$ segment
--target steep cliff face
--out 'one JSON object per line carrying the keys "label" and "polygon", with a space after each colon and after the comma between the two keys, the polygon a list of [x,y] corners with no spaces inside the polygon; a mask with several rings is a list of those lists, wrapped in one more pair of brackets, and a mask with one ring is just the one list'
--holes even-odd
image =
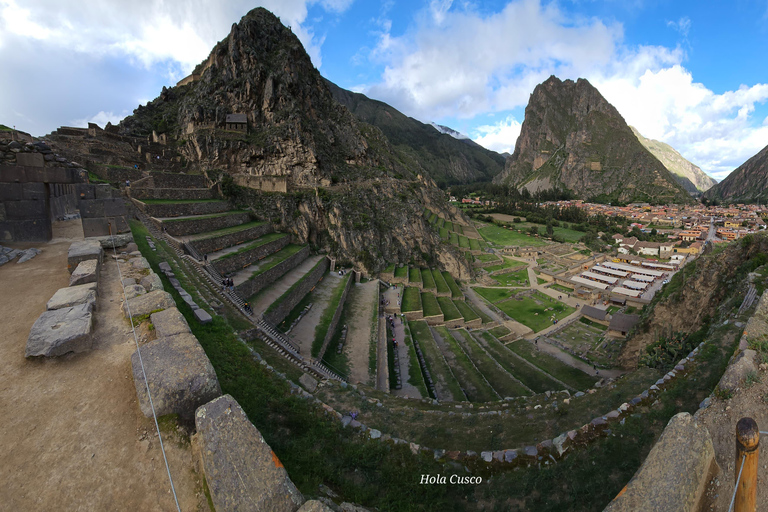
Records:
{"label": "steep cliff face", "polygon": [[335,99],[350,110],[359,119],[380,129],[401,155],[404,160],[411,161],[439,184],[457,184],[491,179],[503,170],[505,159],[499,154],[481,147],[469,139],[461,139],[447,133],[450,129],[422,123],[401,113],[390,105],[341,88],[330,82],[327,83]]}
{"label": "steep cliff face", "polygon": [[645,138],[635,127],[630,127],[633,132],[642,145],[647,149],[673,174],[676,179],[689,193],[694,194],[704,192],[713,186],[718,182],[701,170],[701,168],[687,160],[682,155],[669,145],[660,141]]}
{"label": "steep cliff face", "polygon": [[722,181],[706,192],[704,196],[711,199],[734,201],[768,201],[768,145],[766,147],[732,172]]}
{"label": "steep cliff face", "polygon": [[553,76],[534,89],[525,112],[525,119],[512,156],[507,159],[505,169],[494,181],[527,190],[532,193],[548,190],[568,190],[580,198],[603,202],[630,202],[635,201],[692,203],[691,198],[662,164],[642,146],[617,110],[585,79],[562,81]]}

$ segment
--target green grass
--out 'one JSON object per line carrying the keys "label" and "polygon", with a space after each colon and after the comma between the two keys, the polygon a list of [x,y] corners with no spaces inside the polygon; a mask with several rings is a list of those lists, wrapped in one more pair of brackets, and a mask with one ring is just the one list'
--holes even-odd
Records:
{"label": "green grass", "polygon": [[470,247],[469,239],[465,236],[461,235],[460,237],[459,235],[459,247],[469,249]]}
{"label": "green grass", "polygon": [[393,264],[391,264],[382,272],[384,273],[391,274],[389,273],[394,274],[396,266],[393,262]]}
{"label": "green grass", "polygon": [[[463,318],[465,322],[468,322],[480,318],[479,314],[468,304],[464,301],[458,300],[454,300],[453,303],[456,308],[459,312]],[[438,297],[438,300],[442,306],[442,303],[440,300],[443,297]]]}
{"label": "green grass", "polygon": [[235,251],[227,253],[211,261],[222,261],[235,256],[282,238],[288,237],[290,235],[283,233],[269,233],[258,238],[252,242],[245,245]]}
{"label": "green grass", "polygon": [[542,393],[546,391],[552,391],[559,390],[563,386],[558,383],[535,367],[531,366],[501,343],[486,332],[480,334],[483,345],[499,364],[512,375],[533,391],[537,393]]}
{"label": "green grass", "polygon": [[432,213],[429,218],[428,220],[430,224],[435,224],[437,221],[438,217],[436,213]]}
{"label": "green grass", "polygon": [[430,293],[421,293],[421,300],[424,317],[428,317],[435,316],[443,314],[434,294]]}
{"label": "green grass", "polygon": [[264,273],[304,248],[306,246],[294,244],[288,244],[284,248],[268,257],[263,260],[264,262],[248,279],[254,279],[255,277]]}
{"label": "green grass", "polygon": [[477,239],[469,239],[469,245],[471,250],[481,250],[479,242]]}
{"label": "green grass", "polygon": [[464,233],[462,225],[455,223],[454,226],[454,230],[461,235],[465,234]]}
{"label": "green grass", "polygon": [[266,221],[254,221],[250,222],[231,227],[225,228],[218,230],[205,233],[205,236],[201,237],[194,237],[194,241],[199,241],[206,240],[242,231],[252,228],[260,226],[266,224]]}
{"label": "green grass", "polygon": [[448,350],[446,354],[446,358],[453,371],[454,375],[462,387],[468,399],[473,402],[486,402],[498,400],[498,396],[475,367],[470,359],[465,353],[458,342],[445,327],[439,326],[434,329],[442,339]]}
{"label": "green grass", "polygon": [[445,224],[446,223],[445,219],[441,218],[440,218],[437,223],[437,227],[440,228],[442,228]]}
{"label": "green grass", "polygon": [[520,262],[502,256],[502,262],[496,265],[484,267],[486,271],[491,272],[514,267],[519,266],[526,268],[526,266]]}
{"label": "green grass", "polygon": [[[453,302],[449,297],[437,297],[437,301],[444,316],[444,320],[447,321],[454,320],[460,318],[463,316]],[[459,302],[464,302],[462,301],[456,301]]]}
{"label": "green grass", "polygon": [[520,270],[489,276],[501,286],[509,286],[526,287],[530,286],[527,267],[520,268]]}
{"label": "green grass", "polygon": [[420,284],[422,282],[420,269],[416,267],[410,267],[409,270],[409,275],[408,279],[409,283],[418,283]]}
{"label": "green grass", "polygon": [[[536,291],[533,291],[530,297],[526,296],[519,300],[513,299],[501,302],[496,304],[497,307],[511,318],[529,327],[535,332],[537,332],[553,324],[550,319],[553,315],[558,321],[566,317],[575,311],[575,308],[569,306]],[[546,311],[550,307],[554,309],[551,311]],[[544,303],[540,304],[536,301]]]}
{"label": "green grass", "polygon": [[422,310],[420,292],[417,287],[405,287],[401,304],[401,309],[402,313],[414,311],[418,311]]}
{"label": "green grass", "polygon": [[162,221],[164,223],[189,222],[195,222],[203,220],[218,218],[246,213],[246,211],[242,210],[232,211],[221,213],[206,215],[197,216],[184,218],[169,218]]}
{"label": "green grass", "polygon": [[485,240],[500,246],[512,246],[516,247],[525,246],[542,246],[547,244],[544,240],[499,227],[500,226],[491,225],[477,230]]}
{"label": "green grass", "polygon": [[394,335],[389,322],[385,322],[386,335],[385,340],[387,349],[389,381],[390,390],[395,389],[397,381],[397,375],[395,371],[394,348],[392,340]]}
{"label": "green grass", "polygon": [[439,232],[440,239],[447,240],[450,238],[450,234],[449,230],[443,227],[442,227],[438,230]]}
{"label": "green grass", "polygon": [[505,370],[483,350],[476,340],[464,329],[452,332],[479,371],[485,378],[493,389],[503,398],[507,397],[529,395],[530,393],[525,387],[518,382]]}
{"label": "green grass", "polygon": [[408,276],[408,268],[407,266],[403,266],[401,267],[397,267],[394,271],[394,277],[397,278],[407,278]]}
{"label": "green grass", "polygon": [[321,258],[312,269],[305,274],[298,280],[276,300],[266,309],[265,314],[273,311],[296,289],[319,267],[325,264],[325,258]]}
{"label": "green grass", "polygon": [[326,307],[315,330],[315,334],[311,349],[311,353],[312,357],[318,357],[331,322],[337,310],[347,282],[351,279],[352,273],[348,273],[345,277],[341,278],[333,291]]}
{"label": "green grass", "polygon": [[437,289],[437,293],[447,293],[451,291],[451,290],[439,270],[435,269],[432,269],[431,272]]}
{"label": "green grass", "polygon": [[450,243],[455,246],[458,246],[459,244],[459,236],[457,233],[453,232],[451,232],[450,237]]}
{"label": "green grass", "polygon": [[417,388],[423,398],[430,397],[418,359],[410,332],[410,328],[407,324],[405,327],[405,343],[408,349],[409,365],[409,377],[407,382]]}
{"label": "green grass", "polygon": [[501,261],[498,256],[497,256],[493,254],[484,253],[479,255],[478,256],[477,254],[476,259],[482,262],[488,262],[492,261],[497,262],[497,261],[501,263]]}
{"label": "green grass", "polygon": [[[419,343],[424,359],[432,377],[437,390],[444,389],[450,392],[454,400],[460,401],[466,398],[458,382],[451,372],[434,340],[427,324],[423,321],[408,322],[408,324],[413,336]],[[440,399],[444,400],[447,398],[441,395]]]}
{"label": "green grass", "polygon": [[490,333],[497,338],[500,338],[510,334],[511,331],[506,327],[502,325],[500,325],[490,330]]}
{"label": "green grass", "polygon": [[449,229],[447,230],[450,231],[454,231],[454,226],[453,222],[449,221],[448,220],[445,224],[445,228]]}
{"label": "green grass", "polygon": [[435,290],[436,287],[433,275],[429,269],[421,269],[421,276],[423,285],[423,289],[430,290]]}
{"label": "green grass", "polygon": [[578,369],[568,365],[551,355],[542,351],[537,351],[529,341],[525,340],[519,340],[506,345],[509,349],[546,372],[550,375],[575,389],[582,391],[591,387],[598,379]]}
{"label": "green grass", "polygon": [[619,311],[620,307],[618,306],[609,306],[607,309],[608,314],[614,315],[613,314]]}
{"label": "green grass", "polygon": [[550,288],[564,293],[572,293],[574,289],[558,284],[554,284],[550,286]]}
{"label": "green grass", "polygon": [[458,298],[463,297],[463,293],[449,272],[445,271],[441,273],[451,292],[453,298]]}
{"label": "green grass", "polygon": [[160,204],[182,204],[205,203],[214,203],[216,202],[225,203],[227,202],[220,199],[209,199],[187,200],[156,199],[142,199],[138,200],[144,203],[149,205]]}
{"label": "green grass", "polygon": [[583,316],[578,320],[582,323],[596,328],[602,331],[606,331],[607,327]]}
{"label": "green grass", "polygon": [[490,288],[476,287],[472,289],[479,295],[491,303],[495,303],[502,300],[506,299],[512,296],[515,292],[514,290],[510,290],[501,288]]}
{"label": "green grass", "polygon": [[539,285],[543,285],[549,282],[547,280],[537,276],[537,282]]}

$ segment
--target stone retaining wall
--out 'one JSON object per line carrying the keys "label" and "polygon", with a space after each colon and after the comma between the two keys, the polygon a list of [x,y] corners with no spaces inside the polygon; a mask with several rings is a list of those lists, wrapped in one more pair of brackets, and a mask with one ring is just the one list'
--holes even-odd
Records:
{"label": "stone retaining wall", "polygon": [[218,197],[217,189],[213,188],[185,188],[181,189],[173,188],[139,188],[135,190],[131,190],[131,197],[138,200],[149,199],[172,200],[197,200],[214,199]]}
{"label": "stone retaining wall", "polygon": [[413,311],[402,313],[404,314],[406,319],[410,321],[415,320],[421,320],[423,317],[423,313],[422,309],[417,311]]}
{"label": "stone retaining wall", "polygon": [[208,215],[227,212],[231,209],[231,205],[225,201],[196,202],[188,203],[172,203],[148,204],[134,199],[134,204],[143,212],[152,217],[174,217],[198,215]]}
{"label": "stone retaining wall", "polygon": [[327,257],[320,260],[316,266],[301,278],[292,289],[288,290],[287,294],[280,298],[278,304],[275,309],[264,314],[265,319],[275,325],[280,324],[304,297],[313,289],[326,273],[330,265],[330,261]]}
{"label": "stone retaining wall", "polygon": [[240,270],[271,254],[277,252],[290,243],[291,236],[286,235],[248,250],[235,254],[213,260],[212,264],[219,274],[224,275]]}
{"label": "stone retaining wall", "polygon": [[201,255],[206,254],[237,245],[253,240],[274,231],[273,227],[269,222],[264,224],[232,233],[214,237],[196,240],[189,242]]}
{"label": "stone retaining wall", "polygon": [[242,297],[248,298],[270,285],[288,271],[296,266],[310,255],[309,247],[306,246],[286,259],[265,272],[243,282],[235,288],[238,294]]}
{"label": "stone retaining wall", "polygon": [[206,218],[197,218],[183,219],[176,221],[165,222],[154,219],[152,220],[159,229],[165,228],[166,232],[173,236],[180,236],[208,232],[235,226],[251,221],[250,215],[246,212]]}
{"label": "stone retaining wall", "polygon": [[346,299],[353,282],[352,275],[348,274],[345,278],[347,281],[333,317],[326,333],[321,350],[320,351],[317,359],[322,360],[325,352],[329,344],[335,333],[339,320],[341,316]]}
{"label": "stone retaining wall", "polygon": [[131,168],[118,168],[86,163],[87,169],[100,178],[110,182],[116,182],[122,184],[128,181],[133,182],[142,179],[144,175],[142,170]]}
{"label": "stone retaining wall", "polygon": [[[440,315],[426,316],[422,316],[422,319],[429,325],[433,326],[440,325],[444,325],[444,315],[441,313]],[[410,320],[410,318],[407,319]]]}
{"label": "stone retaining wall", "polygon": [[183,188],[196,189],[209,187],[209,179],[204,175],[197,175],[170,173],[152,173],[146,181],[142,179],[140,183],[132,184],[132,187],[143,188]]}

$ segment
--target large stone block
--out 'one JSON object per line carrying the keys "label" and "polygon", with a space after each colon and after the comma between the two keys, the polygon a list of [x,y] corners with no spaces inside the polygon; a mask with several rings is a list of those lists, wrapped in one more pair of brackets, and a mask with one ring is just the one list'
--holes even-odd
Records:
{"label": "large stone block", "polygon": [[98,260],[86,260],[81,262],[80,262],[70,277],[70,286],[75,286],[90,283],[98,283],[100,265]]}
{"label": "large stone block", "polygon": [[107,199],[112,197],[111,192],[111,186],[108,184],[94,184],[94,194],[96,199]]}
{"label": "large stone block", "polygon": [[128,300],[122,307],[126,318],[129,318],[129,312],[132,317],[139,317],[149,315],[154,312],[161,311],[175,306],[175,303],[171,295],[167,292],[158,290]]}
{"label": "large stone block", "polygon": [[728,391],[735,392],[738,388],[742,387],[748,375],[752,374],[757,375],[758,369],[755,361],[756,351],[748,349],[741,352],[732,363],[729,364],[719,383],[718,387],[723,390]]}
{"label": "large stone block", "polygon": [[33,325],[27,341],[25,357],[33,357],[38,356],[53,357],[62,355],[71,352],[83,352],[91,349],[92,345],[91,331],[92,325],[91,305],[87,304],[80,305],[43,312]]}
{"label": "large stone block", "polygon": [[[198,407],[221,395],[221,389],[214,370],[205,352],[192,333],[184,333],[169,337],[160,338],[141,347],[141,363],[138,351],[133,354],[131,359],[135,384],[141,410],[148,417],[152,417],[152,411],[147,394],[147,381],[157,416],[176,413],[185,418],[191,418]],[[142,370],[142,362],[146,378],[146,382]]]}
{"label": "large stone block", "polygon": [[51,240],[52,236],[52,226],[50,217],[28,220],[10,220],[0,221],[0,240],[5,241],[26,241],[30,242],[47,241]]}
{"label": "large stone block", "polygon": [[255,426],[251,423],[238,403],[229,395],[224,395],[200,407],[195,414],[197,434],[194,439],[198,446],[201,463],[214,507],[218,511],[248,510],[286,512],[294,512],[304,503],[304,498],[290,479],[284,467]]}
{"label": "large stone block", "polygon": [[82,304],[86,304],[95,305],[97,294],[97,283],[91,283],[59,289],[48,302],[46,306],[47,310],[55,310]]}
{"label": "large stone block", "polygon": [[11,201],[5,202],[5,215],[7,220],[18,220],[43,219],[48,217],[47,201],[23,200],[21,201]]}
{"label": "large stone block", "polygon": [[154,272],[149,272],[151,273],[142,278],[140,284],[145,288],[147,292],[164,289],[161,278]]}
{"label": "large stone block", "polygon": [[707,478],[710,471],[716,464],[713,445],[708,431],[704,426],[697,423],[689,413],[679,413],[672,418],[641,467],[626,486],[612,502],[605,508],[605,512],[667,511],[693,512],[698,510],[707,484]]}
{"label": "large stone block", "polygon": [[111,198],[103,200],[104,208],[104,212],[107,217],[111,217],[122,216],[126,215],[126,211],[125,204],[122,198]]}
{"label": "large stone block", "polygon": [[76,196],[81,200],[91,200],[95,199],[95,190],[93,186],[88,184],[78,184],[76,187]]}
{"label": "large stone block", "polygon": [[23,199],[23,189],[21,183],[0,183],[0,201],[18,201]]}
{"label": "large stone block", "polygon": [[71,274],[73,272],[80,262],[94,259],[101,262],[103,257],[103,250],[100,243],[98,241],[90,240],[86,240],[82,241],[72,242],[68,251],[68,269]]}
{"label": "large stone block", "polygon": [[47,196],[46,187],[45,183],[23,183],[22,186],[23,195],[23,199],[27,200],[44,201]]}
{"label": "large stone block", "polygon": [[163,311],[151,314],[150,320],[154,326],[157,338],[173,336],[178,334],[189,333],[191,332],[189,325],[183,315],[179,312],[177,308],[173,307]]}
{"label": "large stone block", "polygon": [[43,167],[45,162],[43,154],[39,153],[17,153],[16,158],[17,165],[23,166],[36,167]]}

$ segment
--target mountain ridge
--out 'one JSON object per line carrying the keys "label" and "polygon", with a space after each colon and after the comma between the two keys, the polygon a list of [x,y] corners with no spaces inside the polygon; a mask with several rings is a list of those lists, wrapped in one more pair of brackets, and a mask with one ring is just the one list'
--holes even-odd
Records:
{"label": "mountain ridge", "polygon": [[730,173],[727,177],[704,193],[704,197],[710,199],[746,202],[759,201],[764,202],[768,200],[768,145]]}

